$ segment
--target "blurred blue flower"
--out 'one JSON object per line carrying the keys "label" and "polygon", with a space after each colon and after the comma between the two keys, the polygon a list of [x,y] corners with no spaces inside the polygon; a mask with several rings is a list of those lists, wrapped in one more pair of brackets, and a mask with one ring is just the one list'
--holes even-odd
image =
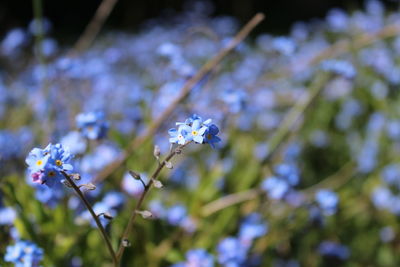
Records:
{"label": "blurred blue flower", "polygon": [[348,248],[347,247],[337,243],[330,241],[323,241],[318,247],[318,252],[323,256],[332,258],[336,258],[341,260],[345,260],[350,256],[350,252]]}
{"label": "blurred blue flower", "polygon": [[81,159],[80,163],[80,167],[81,175],[86,174],[93,174],[102,170],[106,166],[115,160],[115,159],[120,157],[120,150],[114,145],[110,143],[102,143],[95,148],[93,152],[89,154],[85,154],[85,156]]}
{"label": "blurred blue flower", "polygon": [[396,141],[400,140],[400,120],[389,120],[386,125],[386,131],[388,136],[391,140],[395,140]]}
{"label": "blurred blue flower", "polygon": [[295,51],[296,47],[296,43],[290,38],[286,37],[277,37],[272,40],[272,47],[277,51],[281,53],[286,56],[288,56],[292,55]]}
{"label": "blurred blue flower", "polygon": [[58,46],[57,42],[53,39],[49,38],[46,38],[41,42],[39,47],[37,47],[37,52],[46,57],[50,57],[55,55],[58,51]]}
{"label": "blurred blue flower", "polygon": [[181,205],[178,204],[171,207],[166,211],[166,220],[167,220],[169,224],[176,226],[180,225],[183,222],[187,215],[187,210],[185,206]]}
{"label": "blurred blue flower", "polygon": [[[123,179],[121,185],[123,190],[127,192],[130,195],[136,198],[139,198],[143,192],[144,191],[144,187],[141,181],[134,179],[128,172],[124,174]],[[140,174],[142,180],[146,183],[148,182],[148,177],[144,174]]]}
{"label": "blurred blue flower", "polygon": [[380,230],[379,235],[382,242],[387,243],[393,241],[396,235],[396,234],[393,228],[389,226],[385,226],[387,227],[384,227]]}
{"label": "blurred blue flower", "polygon": [[234,237],[227,237],[219,242],[217,246],[217,251],[218,263],[219,263],[224,266],[235,267],[243,266],[244,262],[246,261],[247,255],[247,247],[244,247],[240,241],[240,240]]}
{"label": "blurred blue flower", "polygon": [[339,199],[335,192],[332,191],[327,189],[321,189],[317,191],[315,195],[315,199],[325,215],[332,215],[336,212],[339,200]]}
{"label": "blurred blue flower", "polygon": [[10,207],[1,207],[0,205],[0,225],[13,225],[15,218],[16,220],[17,214],[14,208]]}
{"label": "blurred blue flower", "polygon": [[246,104],[247,99],[247,95],[245,91],[241,90],[237,90],[229,89],[224,91],[223,91],[220,97],[222,101],[224,101],[227,105],[229,109],[229,111],[233,113],[237,113],[243,110]]}
{"label": "blurred blue flower", "polygon": [[274,260],[272,264],[272,267],[300,267],[300,265],[298,261],[293,259],[286,260],[282,259],[277,259],[279,260]]}
{"label": "blurred blue flower", "polygon": [[350,128],[352,122],[354,117],[361,114],[363,110],[363,108],[359,101],[352,98],[348,98],[343,104],[340,113],[336,116],[335,121],[338,128],[342,130],[346,130],[346,129]]}
{"label": "blurred blue flower", "polygon": [[385,182],[389,185],[393,185],[400,189],[400,165],[398,164],[391,164],[386,166],[382,169],[381,174],[384,182]]}
{"label": "blurred blue flower", "polygon": [[343,32],[348,30],[349,24],[349,17],[347,13],[340,9],[334,8],[329,11],[326,20],[328,24],[330,30],[334,32]]}
{"label": "blurred blue flower", "polygon": [[77,126],[82,133],[86,138],[95,140],[103,138],[106,136],[109,126],[108,122],[105,120],[105,116],[103,112],[97,111],[98,112],[94,112],[82,113],[77,115],[76,120]]}
{"label": "blurred blue flower", "polygon": [[167,210],[161,202],[162,201],[156,200],[152,200],[149,204],[149,209],[153,215],[153,216],[157,218],[161,218],[161,219],[165,217],[167,213]]}
{"label": "blurred blue flower", "polygon": [[321,64],[322,71],[323,70],[328,72],[332,72],[334,73],[350,79],[355,77],[357,73],[357,72],[354,66],[349,62],[344,60],[330,59],[328,60],[324,60]]}
{"label": "blurred blue flower", "polygon": [[393,203],[393,199],[392,194],[388,188],[384,187],[377,187],[373,192],[371,197],[374,205],[378,208],[381,209],[388,209],[388,211]]}
{"label": "blurred blue flower", "polygon": [[240,227],[238,237],[242,242],[247,242],[250,246],[254,239],[264,236],[268,231],[268,225],[264,222],[263,222],[260,214],[256,213],[251,213],[253,214],[248,215],[241,224]]}
{"label": "blurred blue flower", "polygon": [[61,142],[62,146],[69,150],[70,152],[71,153],[75,155],[82,154],[84,153],[87,147],[87,145],[86,141],[80,132],[75,131],[71,131],[73,132],[70,132],[62,138],[61,139],[60,144]]}
{"label": "blurred blue flower", "polygon": [[172,267],[213,267],[214,265],[214,257],[206,251],[203,249],[192,249],[194,250],[189,250],[186,254],[186,258],[185,262],[178,263],[171,266]]}
{"label": "blurred blue flower", "polygon": [[46,35],[51,30],[52,26],[51,22],[46,18],[42,18],[40,19],[34,19],[29,23],[28,28],[29,32],[33,35],[35,36],[40,35]]}
{"label": "blurred blue flower", "polygon": [[39,267],[40,262],[43,257],[43,249],[40,248],[35,244],[29,241],[19,240],[13,245],[11,245],[6,248],[6,253],[4,257],[4,261],[14,263],[16,267]]}
{"label": "blurred blue flower", "polygon": [[15,53],[27,43],[28,39],[28,37],[26,33],[23,29],[17,28],[8,32],[3,40],[2,39],[1,46],[1,50],[2,54],[7,55]]}
{"label": "blurred blue flower", "polygon": [[295,164],[291,163],[282,163],[275,166],[274,169],[276,175],[284,179],[292,186],[294,186],[298,184],[300,180],[300,173],[298,168]]}
{"label": "blurred blue flower", "polygon": [[286,195],[290,188],[290,187],[287,181],[281,178],[277,178],[277,177],[272,176],[267,178],[262,182],[261,188],[267,193],[270,198],[278,200],[283,199],[285,195]]}
{"label": "blurred blue flower", "polygon": [[[101,223],[104,226],[108,225],[111,219],[99,214],[106,214],[110,216],[115,217],[122,206],[125,200],[124,195],[118,192],[111,191],[106,194],[101,201],[94,204],[93,207],[94,212],[98,215]],[[96,227],[96,223],[91,215],[88,210],[85,210],[80,213],[76,220],[78,223],[82,224],[89,221],[92,227]]]}

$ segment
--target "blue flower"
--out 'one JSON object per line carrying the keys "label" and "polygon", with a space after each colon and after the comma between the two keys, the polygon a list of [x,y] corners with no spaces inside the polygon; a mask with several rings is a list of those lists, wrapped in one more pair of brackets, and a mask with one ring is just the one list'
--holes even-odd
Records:
{"label": "blue flower", "polygon": [[226,103],[229,108],[230,112],[234,113],[238,113],[243,110],[246,105],[247,98],[247,94],[242,90],[237,90],[227,89],[221,94],[220,98]]}
{"label": "blue flower", "polygon": [[182,145],[188,142],[193,141],[198,144],[209,143],[213,147],[215,147],[214,144],[221,141],[219,137],[215,136],[218,134],[219,130],[217,126],[213,124],[211,124],[212,120],[210,119],[203,121],[201,117],[195,114],[194,114],[183,122],[177,122],[176,125],[179,126],[178,129],[173,128],[169,130],[169,135],[171,136],[169,140],[170,143],[177,143]]}
{"label": "blue flower", "polygon": [[187,125],[184,124],[179,126],[178,130],[177,130],[173,128],[168,131],[169,135],[171,136],[169,140],[170,143],[178,143],[179,145],[183,145],[187,142],[191,141],[192,139],[191,131],[191,127]]}
{"label": "blue flower", "polygon": [[327,18],[326,18],[328,25],[332,31],[337,32],[346,31],[348,28],[349,21],[349,17],[343,10],[334,8],[328,12]]}
{"label": "blue flower", "polygon": [[46,165],[46,166],[41,172],[40,180],[42,184],[46,184],[49,187],[54,187],[56,184],[61,183],[59,182],[65,178],[58,168],[53,165]]}
{"label": "blue flower", "polygon": [[317,202],[323,211],[324,215],[331,215],[335,213],[338,205],[339,199],[335,192],[325,189],[320,189],[322,190],[318,190],[315,196],[315,198]]}
{"label": "blue flower", "polygon": [[186,254],[186,261],[172,265],[172,267],[189,267],[187,266],[194,267],[213,267],[214,265],[214,257],[206,251],[203,249],[192,249],[194,250],[189,250]]}
{"label": "blue flower", "polygon": [[191,133],[193,141],[200,144],[203,143],[204,138],[203,137],[203,136],[207,129],[208,131],[208,127],[202,125],[202,121],[198,119],[197,119],[193,121],[191,129]]}
{"label": "blue flower", "polygon": [[44,150],[39,148],[34,148],[28,155],[28,156],[25,161],[28,165],[29,170],[33,173],[42,170],[46,166],[48,161],[50,157],[50,154]]}
{"label": "blue flower", "polygon": [[343,60],[332,59],[328,60],[324,60],[321,64],[322,71],[323,70],[327,72],[331,72],[349,79],[353,78],[356,76],[357,72],[354,66],[350,62]]}
{"label": "blue flower", "polygon": [[77,126],[85,137],[89,139],[95,140],[103,138],[106,136],[109,126],[108,122],[105,121],[105,116],[103,112],[89,112],[87,113],[82,113],[77,115],[76,120]]}
{"label": "blue flower", "polygon": [[296,165],[292,164],[284,163],[282,163],[275,166],[274,170],[276,174],[280,177],[284,178],[291,186],[294,186],[298,184],[300,179],[299,169],[298,169]]}
{"label": "blue flower", "polygon": [[0,207],[0,225],[12,225],[14,221],[17,216],[15,209],[11,207]]}
{"label": "blue flower", "polygon": [[211,124],[207,129],[204,134],[205,135],[204,142],[210,144],[211,147],[214,148],[215,148],[215,143],[217,143],[221,141],[221,139],[216,135],[220,132],[219,131],[218,127],[214,124]]}
{"label": "blue flower", "polygon": [[248,215],[243,222],[240,227],[239,234],[239,239],[243,241],[246,241],[251,242],[256,238],[263,236],[267,233],[268,229],[268,227],[266,223],[262,222],[261,217],[261,215],[257,213],[253,213],[249,215]]}
{"label": "blue flower", "polygon": [[265,179],[262,183],[261,188],[267,193],[270,198],[278,200],[278,199],[282,199],[290,189],[290,187],[288,183],[283,179],[281,179],[273,176]]}
{"label": "blue flower", "polygon": [[6,253],[4,257],[4,261],[14,263],[16,267],[38,267],[40,262],[43,257],[43,249],[40,248],[35,244],[29,241],[19,240],[13,245],[8,246],[6,249]]}
{"label": "blue flower", "polygon": [[187,216],[187,209],[182,205],[175,205],[168,209],[166,216],[167,221],[172,225],[176,226],[181,224]]}
{"label": "blue flower", "polygon": [[225,266],[238,266],[236,267],[242,266],[245,261],[247,257],[247,248],[243,246],[239,239],[238,239],[234,237],[229,237],[224,239],[217,245],[218,261],[219,263]]}
{"label": "blue flower", "polygon": [[26,163],[28,164],[28,169],[33,182],[44,184],[50,187],[52,187],[57,183],[61,181],[64,177],[61,171],[71,171],[74,167],[69,163],[72,157],[70,153],[63,148],[61,144],[49,144],[45,149],[35,148],[31,151],[26,159]]}
{"label": "blue flower", "polygon": [[5,55],[12,54],[18,52],[20,48],[22,48],[27,42],[28,38],[27,33],[23,30],[19,28],[16,28],[10,31],[9,31],[5,37],[2,41],[0,47],[1,52]]}
{"label": "blue flower", "polygon": [[390,226],[386,226],[380,230],[379,234],[381,241],[387,243],[393,241],[395,239],[396,233],[392,227]]}
{"label": "blue flower", "polygon": [[72,156],[69,152],[64,149],[61,144],[57,144],[55,145],[49,144],[45,149],[45,151],[49,151],[50,155],[49,161],[56,169],[60,170],[71,171],[73,168],[72,164],[67,163],[71,160]]}
{"label": "blue flower", "polygon": [[74,131],[73,131],[64,136],[61,140],[61,142],[62,146],[68,149],[71,153],[76,155],[79,154],[83,154],[87,148],[87,144],[85,139],[80,132]]}
{"label": "blue flower", "polygon": [[288,56],[292,55],[295,51],[296,47],[296,43],[290,38],[286,37],[275,37],[277,38],[273,39],[272,44],[273,49],[274,49],[279,52],[286,56]]}
{"label": "blue flower", "polygon": [[318,250],[321,255],[326,257],[335,258],[342,260],[344,260],[348,258],[350,254],[350,252],[348,248],[347,247],[337,243],[330,241],[324,241],[319,245]]}
{"label": "blue flower", "polygon": [[[116,216],[118,212],[123,205],[125,199],[124,195],[118,192],[109,192],[103,197],[102,201],[98,202],[93,205],[93,209],[96,214],[107,214],[112,216],[112,217]],[[91,226],[96,227],[96,223],[88,211],[84,210],[77,219],[77,222],[80,223],[90,222]],[[100,221],[103,226],[107,226],[111,221],[103,216],[99,216]]]}
{"label": "blue flower", "polygon": [[[134,179],[127,171],[123,177],[123,179],[121,185],[124,191],[125,191],[130,195],[136,198],[139,198],[143,192],[144,191],[144,187],[141,181]],[[142,174],[141,173],[141,178],[146,184],[148,181],[148,179],[146,175]]]}

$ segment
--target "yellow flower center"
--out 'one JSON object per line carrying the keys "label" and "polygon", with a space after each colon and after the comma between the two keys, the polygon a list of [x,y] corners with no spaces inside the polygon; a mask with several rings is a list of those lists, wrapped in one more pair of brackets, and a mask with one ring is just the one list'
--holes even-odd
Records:
{"label": "yellow flower center", "polygon": [[40,166],[44,163],[43,162],[42,160],[38,160],[36,163],[36,165]]}
{"label": "yellow flower center", "polygon": [[212,139],[212,135],[211,134],[207,134],[207,139]]}
{"label": "yellow flower center", "polygon": [[56,162],[55,162],[57,166],[61,166],[62,165],[62,161],[60,160],[56,160]]}
{"label": "yellow flower center", "polygon": [[198,132],[194,130],[193,129],[192,134],[193,136],[197,136],[198,134]]}
{"label": "yellow flower center", "polygon": [[57,174],[53,171],[50,171],[48,174],[48,176],[52,177],[56,175]]}
{"label": "yellow flower center", "polygon": [[182,135],[178,135],[178,139],[180,140],[184,138],[183,137]]}

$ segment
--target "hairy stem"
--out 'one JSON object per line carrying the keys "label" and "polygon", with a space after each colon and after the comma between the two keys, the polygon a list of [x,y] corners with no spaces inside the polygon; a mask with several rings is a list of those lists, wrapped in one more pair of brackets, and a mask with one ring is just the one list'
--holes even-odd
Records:
{"label": "hairy stem", "polygon": [[147,184],[145,185],[144,190],[134,208],[132,211],[131,215],[123,233],[120,246],[117,252],[117,257],[118,261],[120,260],[124,252],[126,246],[123,245],[124,240],[127,240],[133,228],[135,219],[137,215],[137,210],[138,212],[141,208],[144,199],[150,190],[152,186],[154,181],[159,175],[162,170],[166,165],[166,163],[170,160],[182,149],[189,143],[186,143],[186,144],[178,146],[177,148],[172,150],[161,163],[159,163],[157,168],[151,176],[151,178]]}
{"label": "hairy stem", "polygon": [[74,189],[78,196],[82,201],[85,205],[88,210],[95,221],[97,225],[109,251],[112,258],[113,262],[116,267],[118,266],[118,261],[115,253],[113,248],[112,247],[110,240],[107,235],[105,230],[99,219],[99,218],[94,211],[92,207],[82,192],[79,188],[67,173],[63,172],[62,173],[63,175],[66,179],[72,188]]}

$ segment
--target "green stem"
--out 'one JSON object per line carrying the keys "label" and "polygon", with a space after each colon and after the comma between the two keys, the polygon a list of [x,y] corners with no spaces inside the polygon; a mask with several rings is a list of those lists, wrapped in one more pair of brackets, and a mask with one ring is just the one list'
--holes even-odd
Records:
{"label": "green stem", "polygon": [[115,253],[113,249],[109,238],[108,237],[104,228],[100,221],[99,217],[96,214],[88,201],[82,192],[67,173],[63,172],[62,173],[63,175],[71,186],[74,189],[78,196],[82,201],[85,205],[88,210],[95,221],[97,225],[109,251],[113,261],[115,267],[119,266],[118,265],[118,261]]}
{"label": "green stem", "polygon": [[123,233],[120,246],[117,252],[117,257],[118,261],[120,261],[126,247],[125,245],[124,247],[124,241],[127,240],[133,228],[135,219],[138,211],[140,210],[144,199],[150,190],[153,184],[153,181],[156,180],[162,170],[166,165],[166,163],[170,160],[177,154],[179,154],[177,152],[184,148],[184,147],[191,142],[178,146],[177,148],[172,150],[161,163],[159,163],[157,168],[152,175],[151,178],[147,184],[145,185],[144,190],[139,199],[132,212],[127,225]]}
{"label": "green stem", "polygon": [[304,92],[293,108],[286,114],[280,126],[271,138],[268,144],[269,156],[261,163],[265,164],[276,150],[292,129],[294,125],[309,106],[319,93],[322,90],[323,86],[327,80],[328,74],[323,73],[317,76],[316,80],[312,84],[310,89]]}

